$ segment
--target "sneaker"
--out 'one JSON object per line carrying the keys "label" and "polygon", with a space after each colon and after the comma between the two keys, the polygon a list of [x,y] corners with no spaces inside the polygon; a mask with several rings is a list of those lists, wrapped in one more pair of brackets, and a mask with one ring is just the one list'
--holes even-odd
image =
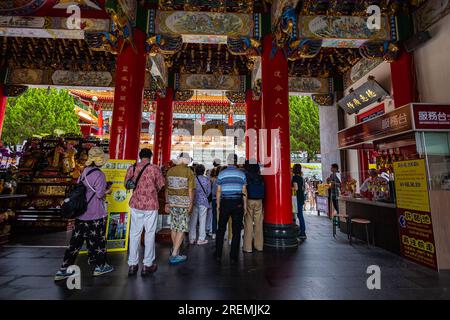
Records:
{"label": "sneaker", "polygon": [[172,265],[176,265],[185,262],[187,260],[187,256],[182,255],[179,255],[175,256],[171,256],[169,259],[169,263]]}
{"label": "sneaker", "polygon": [[194,240],[190,240],[189,244],[190,242],[190,245],[195,245],[196,243],[196,241]]}
{"label": "sneaker", "polygon": [[61,269],[57,271],[55,275],[54,280],[57,281],[63,280],[69,278],[70,276],[74,274],[74,272],[70,273],[67,273],[67,269]]}
{"label": "sneaker", "polygon": [[95,276],[99,276],[108,273],[112,272],[114,269],[114,268],[106,263],[104,265],[100,267],[98,265],[95,269],[93,275]]}
{"label": "sneaker", "polygon": [[208,240],[198,240],[197,243],[199,245],[204,245],[208,243]]}
{"label": "sneaker", "polygon": [[300,234],[299,237],[299,239],[304,240],[308,239],[307,238],[306,234]]}

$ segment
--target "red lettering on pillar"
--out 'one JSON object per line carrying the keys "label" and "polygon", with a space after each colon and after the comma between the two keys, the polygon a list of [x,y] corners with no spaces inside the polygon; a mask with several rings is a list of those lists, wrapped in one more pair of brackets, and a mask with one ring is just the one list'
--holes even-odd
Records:
{"label": "red lettering on pillar", "polygon": [[[246,94],[246,129],[247,133],[246,140],[246,160],[254,159],[259,160],[258,147],[258,140],[259,131],[261,127],[261,99],[257,100],[253,100],[253,95],[252,90],[248,90]],[[256,140],[251,143],[250,138]],[[253,132],[249,131],[253,128]]]}
{"label": "red lettering on pillar", "polygon": [[[272,44],[272,36],[269,35],[264,38],[263,46],[262,69],[262,99],[264,126],[263,128],[267,130],[267,148],[271,161],[267,166],[275,166],[278,168],[275,174],[264,175],[266,188],[265,209],[264,223],[283,225],[293,224],[291,189],[290,146],[289,113],[288,70],[288,64],[287,59],[281,50],[277,50],[277,53],[271,58]],[[280,140],[272,148],[271,133],[271,129],[278,129]]]}
{"label": "red lettering on pillar", "polygon": [[165,98],[159,97],[157,99],[157,103],[155,121],[154,143],[153,150],[153,163],[160,166],[165,164],[170,161],[171,151],[172,137],[173,117],[173,88],[167,88]]}
{"label": "red lettering on pillar", "polygon": [[116,77],[113,114],[112,118],[110,144],[110,155],[111,159],[120,159],[133,160],[137,159],[140,141],[141,124],[146,61],[145,38],[145,34],[139,30],[134,30],[134,37],[136,52],[130,44],[126,44],[123,50],[118,57],[116,67]]}

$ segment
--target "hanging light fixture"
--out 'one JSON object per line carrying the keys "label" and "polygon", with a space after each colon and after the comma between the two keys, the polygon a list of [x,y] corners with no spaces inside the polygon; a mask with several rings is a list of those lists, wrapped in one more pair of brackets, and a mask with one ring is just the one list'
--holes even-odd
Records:
{"label": "hanging light fixture", "polygon": [[232,106],[230,103],[230,109],[228,113],[228,124],[229,126],[233,126],[234,122],[234,111]]}
{"label": "hanging light fixture", "polygon": [[206,121],[206,113],[205,106],[202,102],[201,107],[201,123],[205,123]]}
{"label": "hanging light fixture", "polygon": [[155,108],[154,103],[152,100],[150,107],[149,112],[150,110],[150,121],[155,121],[155,112],[154,114]]}

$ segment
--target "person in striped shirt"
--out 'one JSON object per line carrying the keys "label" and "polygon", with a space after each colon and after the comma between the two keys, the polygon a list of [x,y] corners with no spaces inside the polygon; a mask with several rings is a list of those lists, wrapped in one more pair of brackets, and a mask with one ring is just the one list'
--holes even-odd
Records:
{"label": "person in striped shirt", "polygon": [[238,260],[243,219],[244,214],[247,207],[247,194],[246,185],[247,183],[245,173],[241,170],[237,168],[238,158],[236,154],[230,154],[227,159],[228,167],[221,171],[217,179],[217,191],[216,195],[217,211],[219,214],[218,228],[216,240],[216,248],[215,257],[217,261],[221,260],[225,232],[227,223],[230,216],[232,220],[232,239],[230,255],[231,262],[234,263]]}

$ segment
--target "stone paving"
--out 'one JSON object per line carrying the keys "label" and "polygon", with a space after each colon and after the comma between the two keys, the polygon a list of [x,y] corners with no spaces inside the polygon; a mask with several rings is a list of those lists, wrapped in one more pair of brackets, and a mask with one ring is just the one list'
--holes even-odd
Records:
{"label": "stone paving", "polygon": [[[13,246],[0,249],[0,299],[204,299],[279,299],[283,300],[316,299],[450,299],[450,272],[436,272],[415,264],[381,249],[372,247],[368,248],[365,243],[357,242],[350,246],[345,234],[338,234],[337,239],[333,239],[331,223],[328,218],[315,215],[306,215],[308,239],[296,250],[275,251],[267,249],[264,253],[242,254],[238,265],[230,265],[226,248],[222,264],[218,264],[212,259],[213,243],[203,246],[191,246],[184,249],[189,258],[185,264],[171,267],[167,262],[169,247],[157,244],[157,262],[159,266],[158,272],[148,278],[141,278],[140,274],[133,278],[127,276],[126,253],[111,253],[108,257],[109,261],[115,268],[114,272],[104,276],[95,278],[91,276],[92,269],[86,264],[86,256],[79,256],[78,261],[82,271],[81,290],[68,290],[64,282],[56,284],[53,280],[54,273],[60,265],[64,248],[52,247],[21,247]],[[381,269],[381,290],[368,290],[366,284],[367,277],[366,270],[369,265],[378,265]]]}

